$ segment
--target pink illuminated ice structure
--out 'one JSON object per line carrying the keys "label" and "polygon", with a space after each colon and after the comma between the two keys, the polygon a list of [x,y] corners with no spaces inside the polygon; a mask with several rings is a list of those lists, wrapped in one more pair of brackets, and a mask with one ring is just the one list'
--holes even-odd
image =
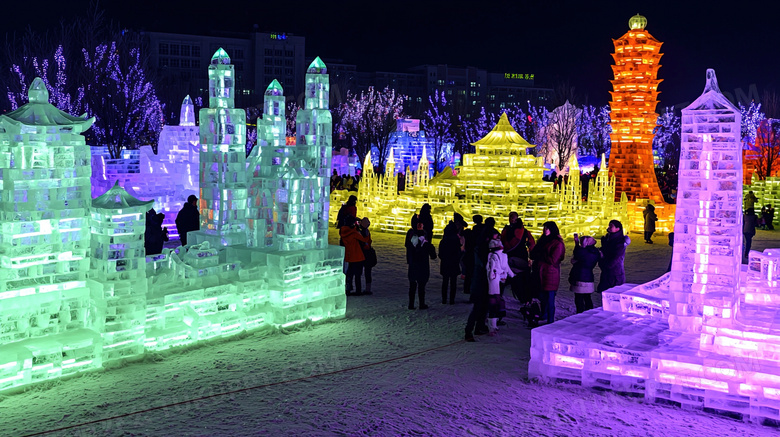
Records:
{"label": "pink illuminated ice structure", "polygon": [[713,70],[708,70],[704,93],[682,112],[682,142],[672,271],[643,285],[625,284],[603,292],[603,306],[533,330],[529,376],[533,378],[574,381],[583,385],[642,395],[649,399],[737,414],[754,421],[780,420],[780,249],[768,249],[762,253],[750,251],[748,266],[742,266],[742,154],[740,136],[740,112],[721,93]]}

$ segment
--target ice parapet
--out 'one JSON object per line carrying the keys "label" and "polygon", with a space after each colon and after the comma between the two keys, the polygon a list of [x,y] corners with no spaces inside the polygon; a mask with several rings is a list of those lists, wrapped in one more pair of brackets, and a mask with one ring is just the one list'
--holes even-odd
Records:
{"label": "ice parapet", "polygon": [[529,376],[575,381],[583,385],[641,394],[650,400],[660,399],[688,406],[731,412],[753,420],[780,419],[780,249],[768,249],[762,253],[751,251],[748,266],[742,266],[742,174],[739,111],[719,92],[713,70],[709,70],[704,94],[683,111],[680,174],[681,194],[678,198],[672,271],[651,282],[637,286],[626,284],[604,292],[602,307],[533,330]]}

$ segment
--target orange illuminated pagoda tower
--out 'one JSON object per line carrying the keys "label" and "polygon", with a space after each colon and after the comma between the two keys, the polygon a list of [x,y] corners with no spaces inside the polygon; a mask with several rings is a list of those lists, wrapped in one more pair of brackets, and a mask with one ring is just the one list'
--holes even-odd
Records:
{"label": "orange illuminated pagoda tower", "polygon": [[625,191],[629,200],[649,199],[661,204],[663,200],[655,175],[652,151],[653,132],[658,116],[655,111],[658,93],[657,89],[661,80],[657,76],[661,55],[660,48],[662,43],[657,40],[644,29],[647,23],[646,18],[638,14],[629,19],[629,32],[613,42],[615,47],[613,72],[614,76],[611,106],[612,148],[609,160],[609,169],[616,177],[616,196]]}

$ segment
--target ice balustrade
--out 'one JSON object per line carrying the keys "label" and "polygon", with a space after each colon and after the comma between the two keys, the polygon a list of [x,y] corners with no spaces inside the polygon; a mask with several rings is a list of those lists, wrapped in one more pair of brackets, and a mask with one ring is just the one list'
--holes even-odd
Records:
{"label": "ice balustrade", "polygon": [[[138,199],[122,186],[120,177],[96,199],[90,199],[90,152],[82,134],[95,120],[67,115],[50,105],[44,83],[38,78],[30,86],[30,103],[11,113],[0,115],[0,274],[0,391],[101,367],[106,363],[140,356],[148,351],[179,347],[267,326],[285,327],[345,316],[343,247],[327,245],[328,193],[332,125],[328,110],[328,77],[326,67],[318,57],[307,70],[306,108],[298,112],[298,145],[276,148],[284,143],[283,92],[276,80],[270,85],[256,149],[245,159],[243,111],[232,109],[232,66],[224,50],[218,50],[210,67],[210,107],[201,110],[200,136],[203,147],[195,159],[187,149],[168,148],[169,162],[199,163],[202,231],[193,233],[190,245],[149,257],[144,256],[145,213],[155,201]],[[181,123],[190,130],[194,114],[185,106]]]}
{"label": "ice balustrade", "polygon": [[571,381],[587,386],[637,394],[649,400],[663,400],[689,407],[706,408],[738,415],[757,422],[780,420],[780,249],[750,252],[748,265],[742,265],[742,156],[740,132],[740,112],[721,93],[713,70],[708,70],[705,92],[682,112],[682,145],[672,270],[655,280],[641,285],[625,284],[603,292],[603,306],[533,330],[529,377]]}

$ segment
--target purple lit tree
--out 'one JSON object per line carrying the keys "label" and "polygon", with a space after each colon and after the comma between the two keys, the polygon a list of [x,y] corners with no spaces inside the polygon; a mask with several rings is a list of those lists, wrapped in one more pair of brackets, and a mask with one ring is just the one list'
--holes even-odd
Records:
{"label": "purple lit tree", "polygon": [[538,153],[546,146],[547,140],[547,130],[549,122],[550,114],[546,107],[542,106],[534,106],[529,103],[528,114],[527,118],[528,122],[521,133],[528,142],[536,146],[533,152]]}
{"label": "purple lit tree", "polygon": [[339,122],[336,127],[344,131],[346,136],[350,137],[354,149],[361,164],[372,147],[377,147],[377,165],[380,172],[384,171],[385,164],[389,150],[390,135],[396,130],[397,119],[402,117],[404,103],[406,96],[396,93],[394,89],[386,88],[380,92],[370,86],[368,90],[357,95],[348,92],[346,102],[337,109]]}
{"label": "purple lit tree", "polygon": [[761,122],[766,118],[765,114],[761,111],[761,103],[750,102],[750,106],[746,107],[740,103],[739,107],[741,115],[741,135],[743,143],[743,148],[749,149],[755,147],[756,141],[757,129]]}
{"label": "purple lit tree", "polygon": [[147,144],[156,144],[163,124],[162,106],[150,81],[146,78],[139,48],[126,46],[123,41],[97,45],[94,50],[83,49],[84,63],[84,76],[81,81],[84,85],[84,101],[87,112],[96,117],[96,121],[93,131],[98,144],[106,144],[112,158],[118,158],[124,148],[135,148]]}
{"label": "purple lit tree", "polygon": [[679,116],[675,114],[673,107],[666,107],[663,113],[658,117],[656,126],[653,131],[654,135],[653,142],[653,149],[662,159],[664,163],[664,167],[675,174],[679,165],[681,146],[681,120]]}
{"label": "purple lit tree", "polygon": [[285,115],[286,119],[286,137],[296,137],[296,121],[297,113],[300,108],[298,104],[293,101],[287,102]]}
{"label": "purple lit tree", "polygon": [[610,133],[612,132],[610,121],[610,110],[608,105],[597,107],[590,105],[583,106],[577,125],[578,149],[583,153],[595,156],[599,159],[602,154],[606,154],[610,151],[611,145]]}
{"label": "purple lit tree", "polygon": [[497,122],[498,118],[496,114],[487,112],[482,106],[479,116],[473,119],[469,119],[462,116],[460,118],[460,130],[459,130],[456,144],[461,154],[469,153],[473,153],[474,150],[471,144],[481,139],[494,127]]}
{"label": "purple lit tree", "polygon": [[422,124],[422,128],[425,132],[426,138],[430,140],[432,147],[432,152],[434,163],[434,173],[437,174],[441,171],[441,163],[444,153],[444,147],[446,143],[451,143],[454,137],[453,132],[453,115],[449,110],[444,92],[440,92],[437,90],[428,98],[430,106],[423,116]]}

